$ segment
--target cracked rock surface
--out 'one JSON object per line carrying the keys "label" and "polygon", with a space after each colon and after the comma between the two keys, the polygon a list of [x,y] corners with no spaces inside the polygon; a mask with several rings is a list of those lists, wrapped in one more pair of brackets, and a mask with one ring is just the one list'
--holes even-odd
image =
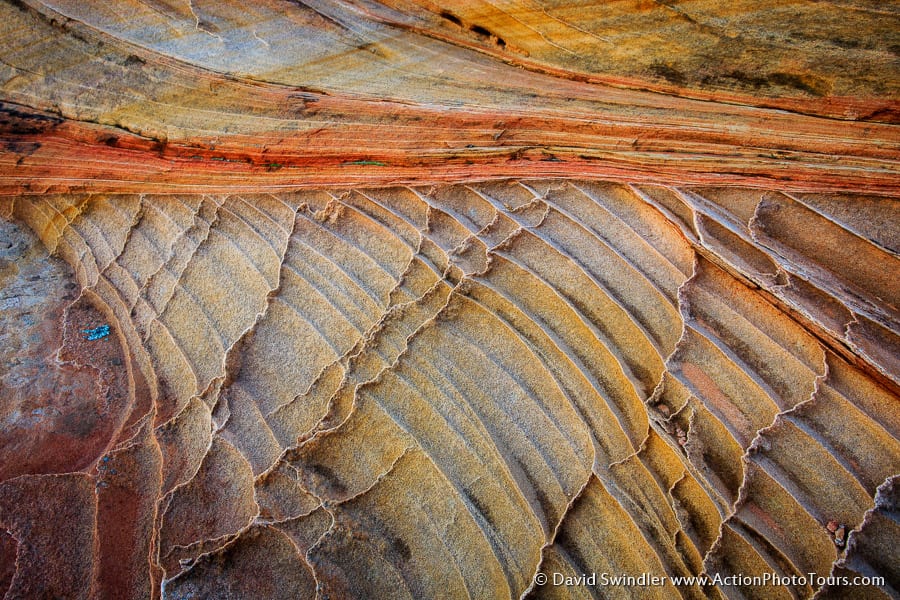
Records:
{"label": "cracked rock surface", "polygon": [[[6,215],[37,233],[43,245],[13,223],[22,274],[48,263],[61,274],[42,276],[47,301],[73,287],[40,322],[64,332],[41,345],[57,371],[76,360],[93,375],[78,390],[78,412],[106,411],[93,427],[83,424],[62,462],[48,460],[57,441],[26,436],[42,468],[25,462],[12,444],[0,496],[6,554],[16,559],[7,598],[27,597],[38,584],[83,591],[82,597],[360,597],[540,597],[560,591],[531,585],[540,570],[668,574],[879,573],[889,582],[870,597],[891,596],[897,573],[877,549],[892,537],[892,491],[900,457],[895,369],[854,350],[848,327],[863,317],[892,328],[896,281],[841,267],[842,247],[852,235],[858,260],[885,265],[898,261],[886,244],[853,233],[865,223],[829,219],[804,197],[734,188],[685,189],[591,181],[508,181],[464,185],[304,191],[262,196],[106,197],[53,196],[10,200]],[[805,254],[795,235],[782,243],[770,218],[776,204],[823,225],[815,242],[835,251]],[[670,587],[654,589],[660,597],[754,597],[755,588]],[[53,533],[58,501],[75,514],[66,522],[93,552],[78,554]],[[62,436],[52,416],[32,415],[3,429],[8,439],[21,442],[25,425]],[[114,333],[107,340],[87,341],[70,331],[106,319]],[[61,402],[35,375],[24,383],[33,404]],[[849,315],[840,328],[811,308],[826,300]],[[838,593],[814,586],[772,588],[801,597]],[[11,336],[26,317],[9,311],[3,329]],[[32,289],[20,277],[4,287],[8,296]],[[72,268],[47,259],[42,248],[53,248]],[[869,198],[876,210],[893,210],[893,200]],[[725,196],[740,196],[743,209],[726,210]],[[846,538],[834,539],[835,522]]]}

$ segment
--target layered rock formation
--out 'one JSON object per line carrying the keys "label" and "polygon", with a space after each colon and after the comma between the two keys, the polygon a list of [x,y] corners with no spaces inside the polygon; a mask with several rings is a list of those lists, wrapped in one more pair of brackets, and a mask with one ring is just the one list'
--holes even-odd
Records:
{"label": "layered rock formation", "polygon": [[[897,10],[866,2],[733,5],[706,2],[466,3],[447,9],[428,2],[101,2],[0,2],[2,94],[0,289],[0,592],[7,598],[429,598],[433,597],[890,598],[900,593],[898,250]],[[543,584],[538,574],[669,576],[660,586]],[[757,586],[742,579],[765,574],[795,581]],[[678,584],[671,578],[703,574],[716,580]],[[840,578],[876,577],[869,585],[843,585]]]}

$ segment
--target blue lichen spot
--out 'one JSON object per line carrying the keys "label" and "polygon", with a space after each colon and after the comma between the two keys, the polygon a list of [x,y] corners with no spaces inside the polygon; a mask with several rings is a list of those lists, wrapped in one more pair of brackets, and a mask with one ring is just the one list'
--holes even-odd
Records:
{"label": "blue lichen spot", "polygon": [[110,326],[106,324],[93,329],[86,329],[81,331],[86,334],[85,339],[91,341],[98,340],[108,336],[110,333]]}

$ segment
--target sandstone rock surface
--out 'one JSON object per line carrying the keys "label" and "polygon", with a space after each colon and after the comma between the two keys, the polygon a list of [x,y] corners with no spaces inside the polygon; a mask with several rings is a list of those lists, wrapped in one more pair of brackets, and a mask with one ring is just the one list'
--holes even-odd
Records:
{"label": "sandstone rock surface", "polygon": [[[419,0],[305,2],[9,0],[0,8],[0,598],[894,598],[900,593],[900,277],[900,149],[897,59],[900,10],[879,2],[461,2],[450,9]],[[537,574],[593,574],[669,576],[655,587],[541,585]],[[673,583],[680,576],[880,577],[872,586],[814,579],[795,584]],[[105,324],[111,333],[96,340],[88,333]]]}

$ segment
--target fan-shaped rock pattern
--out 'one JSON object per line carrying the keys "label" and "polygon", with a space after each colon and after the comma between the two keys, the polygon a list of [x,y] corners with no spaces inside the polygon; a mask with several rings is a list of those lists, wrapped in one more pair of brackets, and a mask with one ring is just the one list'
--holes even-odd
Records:
{"label": "fan-shaped rock pattern", "polygon": [[[110,380],[106,400],[122,397],[118,429],[91,431],[101,445],[78,453],[95,488],[75,504],[98,520],[86,533],[101,549],[87,565],[92,592],[112,597],[125,588],[137,597],[161,586],[164,597],[245,597],[265,582],[267,598],[319,592],[324,597],[496,597],[559,594],[558,588],[531,585],[540,570],[571,573],[736,574],[877,573],[888,578],[877,594],[892,595],[896,580],[879,561],[872,520],[892,517],[874,501],[900,466],[896,372],[889,363],[853,364],[851,324],[865,315],[894,337],[896,282],[840,266],[850,236],[873,264],[896,264],[894,251],[815,209],[826,201],[744,189],[639,187],[595,181],[501,182],[468,185],[315,191],[263,196],[18,198],[5,206],[71,265],[82,293],[61,322],[77,320],[79,303],[87,301],[110,320],[125,377]],[[31,566],[21,548],[49,543],[39,532],[51,515],[23,513],[14,500],[26,484],[41,504],[66,480],[64,463],[3,483],[3,522],[19,545],[19,562]],[[828,253],[806,253],[796,237],[779,238],[771,207],[827,224],[814,242]],[[770,597],[779,588],[674,586],[655,588],[660,597]],[[849,317],[840,329],[808,307],[825,298]],[[85,365],[106,361],[97,343],[63,338],[61,354],[90,346]],[[24,565],[11,583],[11,598],[33,584]],[[75,556],[42,567],[74,578]],[[726,196],[753,211],[717,213]],[[783,593],[810,597],[821,585],[783,588]],[[873,211],[893,211],[895,200],[872,198]],[[836,285],[838,276],[854,277],[860,287]],[[828,523],[838,523],[845,538],[837,541]]]}
{"label": "fan-shaped rock pattern", "polygon": [[[891,4],[871,1],[720,3],[706,0],[609,2],[465,1],[446,7],[422,0],[237,1],[179,0],[5,0],[0,3],[0,592],[2,598],[891,598],[900,595],[897,480],[900,475],[900,145],[896,67],[900,14]],[[666,578],[644,588],[601,580],[600,575]],[[541,580],[544,574],[572,577],[570,585]]]}

